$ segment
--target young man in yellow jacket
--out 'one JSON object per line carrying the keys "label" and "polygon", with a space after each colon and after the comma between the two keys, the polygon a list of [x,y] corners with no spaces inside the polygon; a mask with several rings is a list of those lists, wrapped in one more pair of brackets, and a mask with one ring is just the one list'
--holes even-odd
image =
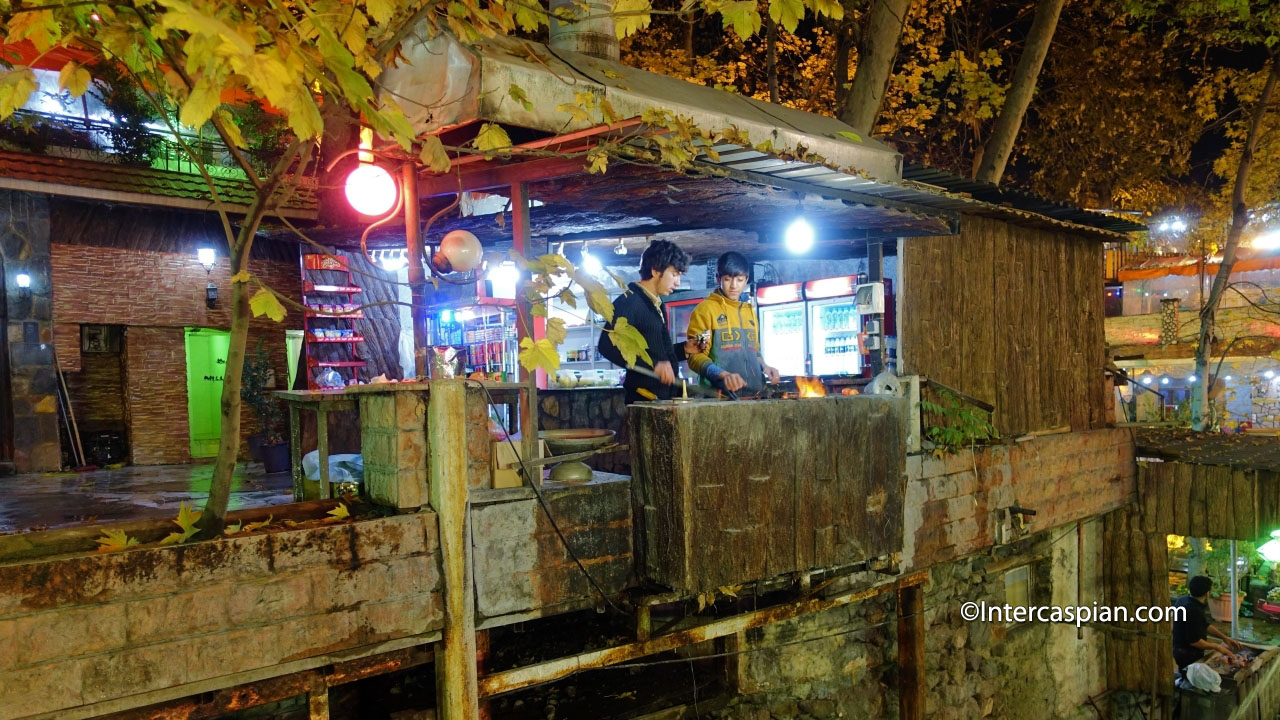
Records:
{"label": "young man in yellow jacket", "polygon": [[743,255],[729,251],[717,259],[717,279],[719,287],[695,308],[690,318],[686,337],[694,338],[710,330],[710,343],[707,352],[688,355],[687,360],[690,369],[702,376],[705,384],[746,395],[756,394],[763,388],[765,376],[775,384],[778,380],[778,371],[764,363],[760,353],[759,328],[754,308],[741,298],[749,279],[750,265]]}

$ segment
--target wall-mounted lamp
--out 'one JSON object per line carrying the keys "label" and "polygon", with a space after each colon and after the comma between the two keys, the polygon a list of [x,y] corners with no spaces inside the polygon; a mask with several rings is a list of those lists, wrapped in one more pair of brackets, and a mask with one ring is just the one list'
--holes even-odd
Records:
{"label": "wall-mounted lamp", "polygon": [[20,272],[15,275],[15,280],[18,291],[19,297],[28,297],[31,293],[31,278],[29,274],[24,272]]}
{"label": "wall-mounted lamp", "polygon": [[[211,272],[216,263],[216,251],[212,248],[202,247],[197,250],[197,257],[199,262],[206,270],[207,276],[211,275]],[[206,308],[213,309],[216,307],[218,298],[218,289],[216,285],[209,280],[206,287]]]}

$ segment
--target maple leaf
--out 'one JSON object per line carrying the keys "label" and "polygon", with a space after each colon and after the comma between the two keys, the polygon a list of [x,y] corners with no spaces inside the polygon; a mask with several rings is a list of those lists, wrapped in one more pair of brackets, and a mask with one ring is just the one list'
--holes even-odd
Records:
{"label": "maple leaf", "polygon": [[265,315],[276,322],[282,322],[286,314],[286,309],[269,289],[261,288],[250,298],[250,306],[254,317]]}
{"label": "maple leaf", "polygon": [[737,598],[742,586],[740,583],[736,585],[719,586],[718,590],[721,594],[730,597]]}
{"label": "maple leaf", "polygon": [[557,112],[563,112],[569,114],[575,122],[586,123],[590,123],[592,119],[588,111],[579,105],[571,103],[561,103],[555,107]]}
{"label": "maple leaf", "polygon": [[499,125],[495,123],[484,123],[473,142],[476,149],[482,152],[489,152],[510,150],[512,143],[506,131]]}
{"label": "maple leaf", "polygon": [[328,511],[327,515],[331,516],[334,520],[346,519],[350,517],[349,509],[345,503],[340,503],[338,506]]}
{"label": "maple leaf", "polygon": [[565,322],[563,318],[552,318],[547,321],[545,332],[546,338],[551,341],[553,345],[559,345],[563,343],[567,336],[567,332],[565,328]]}
{"label": "maple leaf", "polygon": [[181,502],[177,518],[173,521],[180,528],[181,532],[172,533],[164,538],[161,542],[162,545],[176,544],[185,542],[198,533],[199,529],[196,525],[203,513],[199,511],[195,511],[184,502]]}
{"label": "maple leaf", "polygon": [[17,109],[25,105],[30,95],[39,87],[31,68],[21,67],[0,74],[0,120],[7,118]]}
{"label": "maple leaf", "polygon": [[91,80],[89,72],[75,62],[69,62],[64,65],[59,74],[59,84],[61,88],[65,89],[74,97],[80,97],[85,93]]}
{"label": "maple leaf", "polygon": [[647,351],[647,342],[637,328],[629,323],[625,317],[619,317],[614,320],[613,328],[609,331],[611,340],[622,356],[627,366],[633,366],[638,358],[652,366],[652,360]]}
{"label": "maple leaf", "polygon": [[560,360],[557,348],[546,337],[536,341],[525,336],[520,342],[519,361],[521,365],[531,372],[541,367],[549,372],[556,372],[560,366]]}
{"label": "maple leaf", "polygon": [[614,0],[612,7],[616,34],[619,39],[625,38],[636,33],[650,24],[652,16],[646,11],[652,8],[650,0]]}
{"label": "maple leaf", "polygon": [[224,527],[224,534],[228,535],[232,535],[241,532],[242,528],[242,524],[238,523],[234,525],[228,525]]}
{"label": "maple leaf", "polygon": [[135,538],[131,538],[122,530],[104,530],[102,537],[96,539],[95,542],[99,545],[97,552],[113,552],[123,550],[132,546],[138,545],[139,541]]}
{"label": "maple leaf", "polygon": [[444,173],[450,170],[452,163],[438,136],[428,134],[423,140],[420,160],[430,171],[437,173]]}
{"label": "maple leaf", "polygon": [[607,171],[608,161],[608,153],[602,148],[597,146],[588,152],[587,157],[589,162],[587,170],[591,174],[602,174]]}
{"label": "maple leaf", "polygon": [[263,528],[271,524],[273,516],[269,515],[268,519],[261,521],[248,523],[244,528],[245,532],[248,532]]}
{"label": "maple leaf", "polygon": [[235,283],[246,283],[250,281],[251,277],[248,271],[242,271],[237,273],[230,278],[230,282]]}
{"label": "maple leaf", "polygon": [[508,95],[515,101],[521,104],[526,111],[532,112],[535,108],[521,87],[513,83],[508,87]]}
{"label": "maple leaf", "polygon": [[745,40],[760,31],[762,22],[757,3],[753,0],[739,0],[731,2],[726,2],[720,8],[723,27],[727,29],[732,28],[741,40]]}
{"label": "maple leaf", "polygon": [[804,6],[800,0],[770,0],[768,12],[771,19],[788,32],[794,32],[800,19],[804,16]]}

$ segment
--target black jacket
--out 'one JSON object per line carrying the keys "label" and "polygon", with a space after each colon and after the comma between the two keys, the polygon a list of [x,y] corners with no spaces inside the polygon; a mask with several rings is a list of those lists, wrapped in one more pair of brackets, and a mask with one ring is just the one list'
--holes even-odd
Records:
{"label": "black jacket", "polygon": [[[629,323],[637,328],[646,341],[653,365],[645,363],[643,359],[637,358],[636,365],[651,370],[658,363],[665,361],[670,362],[674,371],[680,361],[685,359],[684,345],[672,343],[665,313],[660,311],[642,289],[635,283],[630,283],[627,290],[613,301],[614,317],[625,317]],[[664,385],[656,379],[628,370],[624,379],[625,400],[628,404],[652,399],[641,395],[638,390],[642,388],[653,394],[657,399],[669,399],[674,396],[674,386]],[[608,332],[601,334],[598,346],[600,353],[615,365],[626,368],[626,364],[619,350],[614,345]],[[612,330],[613,322],[606,323],[605,330]]]}

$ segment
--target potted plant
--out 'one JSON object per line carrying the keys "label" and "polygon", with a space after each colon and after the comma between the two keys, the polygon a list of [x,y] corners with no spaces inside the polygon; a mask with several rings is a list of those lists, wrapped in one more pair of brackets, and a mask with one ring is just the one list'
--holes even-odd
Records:
{"label": "potted plant", "polygon": [[[259,340],[254,355],[246,357],[242,374],[241,399],[253,408],[259,424],[260,432],[247,438],[251,456],[263,463],[266,472],[271,473],[287,471],[290,467],[289,445],[283,431],[283,410],[279,400],[270,394],[269,387],[274,384],[274,372],[269,355],[264,348],[265,338]],[[255,444],[259,448],[255,456]]]}
{"label": "potted plant", "polygon": [[[1210,612],[1214,620],[1220,622],[1230,622],[1243,600],[1244,592],[1236,592],[1236,607],[1231,606],[1231,581],[1230,564],[1232,560],[1230,541],[1219,539],[1207,542],[1208,549],[1203,557],[1205,574],[1212,579],[1213,583],[1209,599]],[[1254,554],[1254,544],[1249,542],[1236,542],[1236,557],[1247,561]],[[1237,569],[1237,577],[1242,578],[1248,574],[1249,569],[1247,564]]]}

